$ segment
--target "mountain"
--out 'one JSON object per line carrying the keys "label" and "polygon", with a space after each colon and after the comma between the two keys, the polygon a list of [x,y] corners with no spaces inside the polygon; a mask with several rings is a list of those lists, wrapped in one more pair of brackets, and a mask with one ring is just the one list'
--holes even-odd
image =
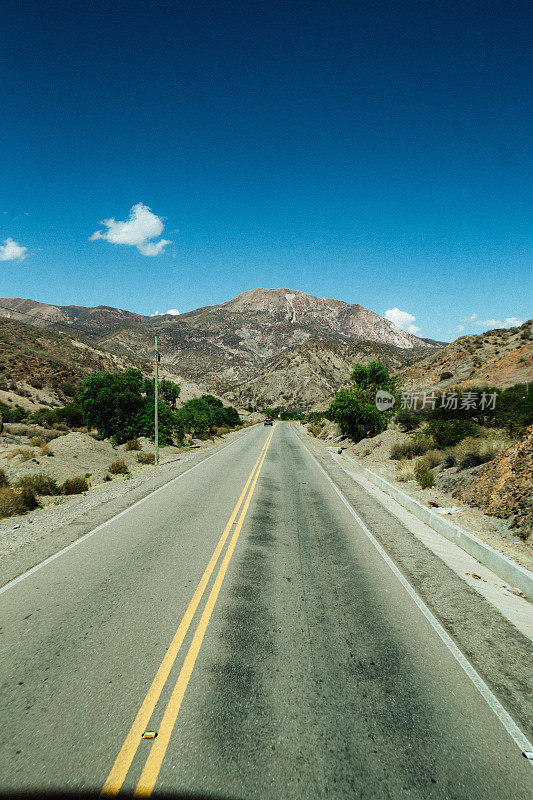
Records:
{"label": "mountain", "polygon": [[229,389],[232,384],[252,379],[274,358],[301,345],[309,338],[338,342],[369,341],[407,351],[418,351],[423,355],[431,345],[411,334],[397,328],[389,321],[360,305],[331,299],[315,297],[294,290],[257,288],[245,292],[224,303],[205,307],[178,316],[166,315],[149,317],[105,306],[90,308],[74,306],[56,306],[23,299],[0,299],[0,314],[43,327],[67,331],[109,351],[130,357],[152,359],[154,335],[158,336],[162,363],[189,379],[203,385]]}
{"label": "mountain", "polygon": [[519,327],[507,329],[494,329],[478,335],[463,336],[427,356],[421,360],[402,369],[400,373],[407,389],[429,388],[442,389],[453,386],[463,387],[487,385],[499,388],[505,388],[515,384],[533,382],[533,320],[529,320]]}
{"label": "mountain", "polygon": [[[44,405],[56,406],[71,402],[73,395],[85,377],[97,371],[118,372],[130,368],[140,369],[146,375],[153,375],[152,364],[142,360],[115,354],[61,332],[46,330],[13,320],[0,318],[0,401],[10,404],[18,404],[29,409]],[[202,394],[198,386],[163,368],[162,375],[182,385],[180,399],[186,400]]]}
{"label": "mountain", "polygon": [[373,360],[380,360],[389,370],[396,372],[404,366],[408,360],[418,357],[423,352],[420,348],[405,350],[390,345],[367,341],[361,342],[325,341],[311,337],[301,345],[269,361],[264,369],[252,379],[238,384],[226,391],[224,397],[228,402],[246,407],[251,404],[261,407],[274,407],[278,405],[289,408],[301,407],[308,410],[327,407],[332,396],[340,387],[348,382],[355,362],[366,364]]}

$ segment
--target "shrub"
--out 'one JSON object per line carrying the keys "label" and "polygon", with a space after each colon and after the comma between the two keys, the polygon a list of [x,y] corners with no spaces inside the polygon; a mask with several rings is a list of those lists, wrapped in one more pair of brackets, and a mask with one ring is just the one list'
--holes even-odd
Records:
{"label": "shrub", "polygon": [[307,425],[307,429],[313,436],[318,437],[321,432],[322,428],[321,424],[315,423],[311,423]]}
{"label": "shrub", "polygon": [[53,456],[50,446],[48,443],[43,441],[43,442],[40,446],[40,455],[43,456]]}
{"label": "shrub", "polygon": [[453,449],[453,455],[456,465],[461,469],[465,469],[477,466],[492,460],[504,449],[509,445],[509,441],[494,436],[486,438],[469,437],[465,439]]}
{"label": "shrub", "polygon": [[39,390],[43,389],[43,384],[44,386],[42,379],[38,378],[31,378],[27,381],[32,387]]}
{"label": "shrub", "polygon": [[442,459],[442,454],[440,450],[436,449],[430,449],[425,453],[424,458],[430,467],[433,468],[437,466],[441,463]]}
{"label": "shrub", "polygon": [[6,458],[10,459],[10,460],[20,455],[20,463],[30,460],[34,457],[33,451],[28,448],[18,447],[11,451],[6,454]]}
{"label": "shrub", "polygon": [[470,420],[460,419],[451,420],[431,419],[426,426],[423,432],[432,436],[437,446],[441,448],[454,446],[467,437],[472,437],[479,433],[479,426]]}
{"label": "shrub", "polygon": [[0,518],[13,516],[26,513],[27,511],[35,509],[39,505],[33,491],[29,488],[23,488],[21,489],[4,487],[0,489]]}
{"label": "shrub", "polygon": [[7,477],[4,469],[0,469],[0,488],[4,488],[9,486],[9,481]]}
{"label": "shrub", "polygon": [[423,457],[415,462],[414,473],[415,477],[419,485],[424,489],[434,486],[434,476],[430,467]]}
{"label": "shrub", "polygon": [[112,480],[112,479],[109,474],[106,474],[103,479],[103,482],[108,482]]}
{"label": "shrub", "polygon": [[396,464],[396,477],[398,481],[405,482],[416,479],[412,468],[412,464],[408,460],[403,459]]}
{"label": "shrub", "polygon": [[217,426],[214,428],[214,432],[216,436],[222,436],[229,433],[229,428],[225,426]]}
{"label": "shrub", "polygon": [[142,450],[142,446],[137,438],[135,438],[128,440],[125,444],[125,450],[128,451],[135,451]]}
{"label": "shrub", "polygon": [[88,491],[89,487],[87,482],[85,478],[78,476],[80,477],[75,477],[65,480],[61,487],[61,493],[67,495],[80,494],[86,491]]}
{"label": "shrub", "polygon": [[412,438],[404,442],[397,442],[391,447],[390,454],[390,458],[395,460],[404,459],[411,459],[415,457],[424,455],[433,445],[433,441],[430,437],[422,435],[417,435]]}
{"label": "shrub", "polygon": [[141,452],[137,454],[137,462],[144,464],[155,464],[155,453],[147,453]]}
{"label": "shrub", "polygon": [[410,432],[418,428],[422,421],[420,414],[408,409],[402,409],[395,415],[395,422],[399,425],[403,432]]}
{"label": "shrub", "polygon": [[456,462],[455,453],[451,450],[445,452],[441,463],[444,468],[447,469],[455,466]]}
{"label": "shrub", "polygon": [[32,510],[39,507],[35,492],[30,486],[22,486],[19,490],[21,499],[24,506],[27,511]]}
{"label": "shrub", "polygon": [[30,445],[33,447],[39,447],[44,444],[46,444],[45,440],[41,437],[37,436],[35,436],[30,439]]}
{"label": "shrub", "polygon": [[441,373],[440,377],[440,381],[448,380],[449,379],[453,378],[453,373],[449,371],[445,371]]}
{"label": "shrub", "polygon": [[29,487],[38,495],[55,495],[59,494],[59,487],[55,479],[48,475],[43,473],[25,476],[17,480],[14,485],[17,487]]}
{"label": "shrub", "polygon": [[114,474],[129,474],[129,470],[127,466],[123,460],[116,460],[109,465],[108,469],[109,473]]}

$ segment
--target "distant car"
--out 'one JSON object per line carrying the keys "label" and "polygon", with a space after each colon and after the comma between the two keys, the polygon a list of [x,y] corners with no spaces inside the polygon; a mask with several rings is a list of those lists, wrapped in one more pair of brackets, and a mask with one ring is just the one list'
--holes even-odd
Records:
{"label": "distant car", "polygon": [[266,418],[264,422],[265,427],[266,426],[268,425],[272,426],[273,424],[273,420],[270,418]]}

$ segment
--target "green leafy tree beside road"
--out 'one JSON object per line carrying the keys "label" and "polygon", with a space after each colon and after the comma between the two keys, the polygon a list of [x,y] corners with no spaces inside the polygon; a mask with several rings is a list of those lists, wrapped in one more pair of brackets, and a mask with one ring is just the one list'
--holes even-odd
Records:
{"label": "green leafy tree beside road", "polygon": [[359,363],[354,366],[351,376],[352,387],[339,390],[335,395],[326,414],[327,418],[337,423],[344,435],[348,436],[357,442],[364,438],[377,435],[386,429],[392,412],[388,411],[384,412],[378,409],[375,402],[375,398],[377,390],[383,390],[394,393],[398,385],[398,379],[392,376],[381,362],[372,362],[366,366]]}

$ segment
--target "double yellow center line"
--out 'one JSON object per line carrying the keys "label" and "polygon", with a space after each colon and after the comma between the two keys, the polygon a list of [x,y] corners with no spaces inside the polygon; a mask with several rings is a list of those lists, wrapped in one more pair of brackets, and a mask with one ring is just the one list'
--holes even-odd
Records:
{"label": "double yellow center line", "polygon": [[276,426],[274,425],[249,476],[168,649],[159,667],[102,789],[101,796],[115,796],[121,788],[158,701],[219,558],[234,523],[235,528],[213,584],[163,717],[135,790],[135,796],[148,797],[154,788],[195,662],[232,556],[270,443]]}

